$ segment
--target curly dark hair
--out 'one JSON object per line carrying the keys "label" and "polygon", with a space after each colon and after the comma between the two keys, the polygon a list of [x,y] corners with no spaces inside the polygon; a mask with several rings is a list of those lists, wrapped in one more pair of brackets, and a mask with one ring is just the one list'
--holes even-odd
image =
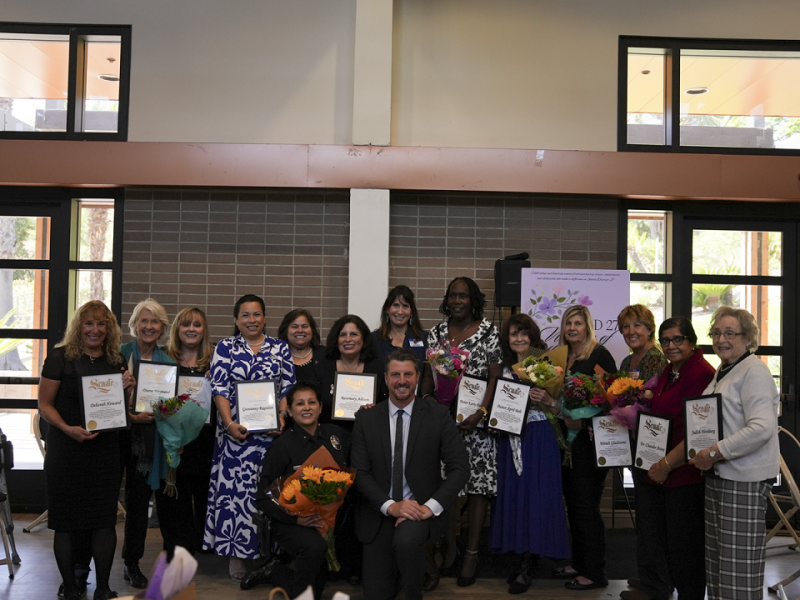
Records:
{"label": "curly dark hair", "polygon": [[288,342],[288,335],[287,337],[288,327],[299,317],[305,317],[309,324],[312,334],[311,347],[315,348],[321,344],[321,339],[317,325],[315,320],[309,311],[300,307],[291,311],[285,315],[278,329],[277,333],[278,339]]}
{"label": "curly dark hair", "polygon": [[480,290],[479,286],[470,277],[456,277],[449,283],[443,298],[442,302],[439,307],[439,312],[449,318],[451,315],[447,303],[451,288],[455,282],[462,281],[467,285],[470,295],[470,301],[471,315],[473,320],[481,320],[484,316],[484,309],[486,305],[486,296]]}
{"label": "curly dark hair", "polygon": [[516,327],[518,331],[524,331],[528,333],[530,340],[530,347],[546,350],[548,345],[541,338],[541,330],[531,317],[525,314],[513,314],[509,319],[503,322],[500,333],[500,343],[503,355],[504,361],[507,365],[512,365],[518,362],[517,354],[510,349],[510,333],[512,327]]}
{"label": "curly dark hair", "polygon": [[342,357],[338,345],[339,335],[346,324],[351,323],[356,325],[363,339],[363,343],[359,358],[361,361],[366,362],[378,356],[374,348],[369,329],[365,322],[359,316],[349,314],[341,317],[333,324],[328,334],[326,342],[326,355],[328,359],[337,360]]}
{"label": "curly dark hair", "polygon": [[391,329],[388,321],[387,312],[397,298],[401,298],[411,307],[411,315],[408,326],[415,338],[424,340],[425,334],[421,326],[413,291],[408,287],[404,285],[397,285],[389,292],[381,310],[381,324],[378,330],[378,334],[381,339],[388,340]]}

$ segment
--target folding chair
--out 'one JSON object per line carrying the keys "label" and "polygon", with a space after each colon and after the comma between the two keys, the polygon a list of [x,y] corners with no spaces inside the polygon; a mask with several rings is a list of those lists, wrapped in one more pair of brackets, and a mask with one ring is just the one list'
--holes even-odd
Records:
{"label": "folding chair", "polygon": [[13,536],[14,527],[9,503],[6,472],[13,467],[13,446],[0,429],[0,535],[2,539],[5,558],[0,559],[0,565],[7,564],[9,572],[9,578],[13,579],[14,575],[12,565],[20,565],[20,559],[17,553]]}
{"label": "folding chair", "polygon": [[[795,542],[784,545],[771,546],[770,549],[787,547],[796,551],[800,545],[800,536],[789,520],[800,510],[800,492],[794,475],[800,468],[800,441],[786,429],[779,427],[781,485],[773,487],[769,494],[769,499],[779,518],[779,522],[773,527],[767,535],[767,542],[785,529],[785,533],[792,537]],[[779,589],[800,578],[800,568],[793,574],[768,588],[770,592],[777,593]]]}

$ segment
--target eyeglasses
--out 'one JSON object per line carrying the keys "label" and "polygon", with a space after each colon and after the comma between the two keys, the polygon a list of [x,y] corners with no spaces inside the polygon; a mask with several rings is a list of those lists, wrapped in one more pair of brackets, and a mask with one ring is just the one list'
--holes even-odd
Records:
{"label": "eyeglasses", "polygon": [[741,336],[746,335],[742,332],[735,332],[730,330],[722,332],[718,330],[712,330],[709,334],[713,341],[714,340],[723,337],[728,341],[733,341],[737,336]]}
{"label": "eyeglasses", "polygon": [[676,346],[680,346],[686,340],[686,336],[676,336],[672,338],[660,338],[658,341],[662,347],[666,347],[672,342]]}

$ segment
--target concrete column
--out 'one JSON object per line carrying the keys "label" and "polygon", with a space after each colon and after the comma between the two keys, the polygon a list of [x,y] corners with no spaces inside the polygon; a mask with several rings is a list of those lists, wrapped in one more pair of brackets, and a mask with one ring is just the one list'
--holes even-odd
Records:
{"label": "concrete column", "polygon": [[379,325],[380,310],[388,290],[389,254],[390,190],[374,189],[351,189],[350,202],[349,281],[348,312],[362,317],[372,330]]}
{"label": "concrete column", "polygon": [[393,0],[357,0],[356,11],[352,140],[354,145],[367,145],[388,146],[390,142],[393,16]]}

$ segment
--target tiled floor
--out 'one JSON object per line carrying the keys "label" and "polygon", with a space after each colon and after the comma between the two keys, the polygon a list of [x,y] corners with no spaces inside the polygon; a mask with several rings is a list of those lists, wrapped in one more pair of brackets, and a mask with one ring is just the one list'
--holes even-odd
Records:
{"label": "tiled floor", "polygon": [[[6,565],[0,565],[0,600],[56,600],[56,591],[60,583],[52,552],[53,533],[43,524],[37,527],[28,535],[21,530],[34,519],[36,515],[26,514],[14,514],[14,533],[21,564],[15,567],[15,579],[8,579]],[[269,587],[263,586],[244,592],[227,578],[227,559],[210,555],[198,555],[199,567],[195,580],[198,600],[246,599],[261,600],[267,598]],[[449,599],[456,596],[461,600],[491,600],[508,599],[507,586],[502,579],[479,579],[475,585],[468,588],[458,588],[453,579],[443,579],[436,591],[425,595],[432,600]],[[586,600],[611,600],[619,597],[619,592],[628,588],[624,580],[613,580],[606,589],[584,592],[571,592],[564,589],[563,582],[555,580],[536,580],[527,593],[521,596],[556,600],[570,598]],[[772,584],[800,568],[800,553],[783,548],[769,549],[766,573],[767,586]],[[117,527],[118,540],[117,555],[111,581],[112,587],[122,595],[132,594],[136,591],[122,581],[122,563],[119,557],[122,535],[122,524]],[[151,568],[161,548],[161,537],[158,529],[149,529],[146,553],[141,565],[145,571]],[[364,600],[360,587],[351,587],[345,583],[333,582],[326,587],[325,598],[330,598],[337,589],[351,595],[354,600]],[[800,580],[787,586],[787,597],[791,600],[800,598]],[[93,579],[90,578],[89,594],[94,590]]]}

